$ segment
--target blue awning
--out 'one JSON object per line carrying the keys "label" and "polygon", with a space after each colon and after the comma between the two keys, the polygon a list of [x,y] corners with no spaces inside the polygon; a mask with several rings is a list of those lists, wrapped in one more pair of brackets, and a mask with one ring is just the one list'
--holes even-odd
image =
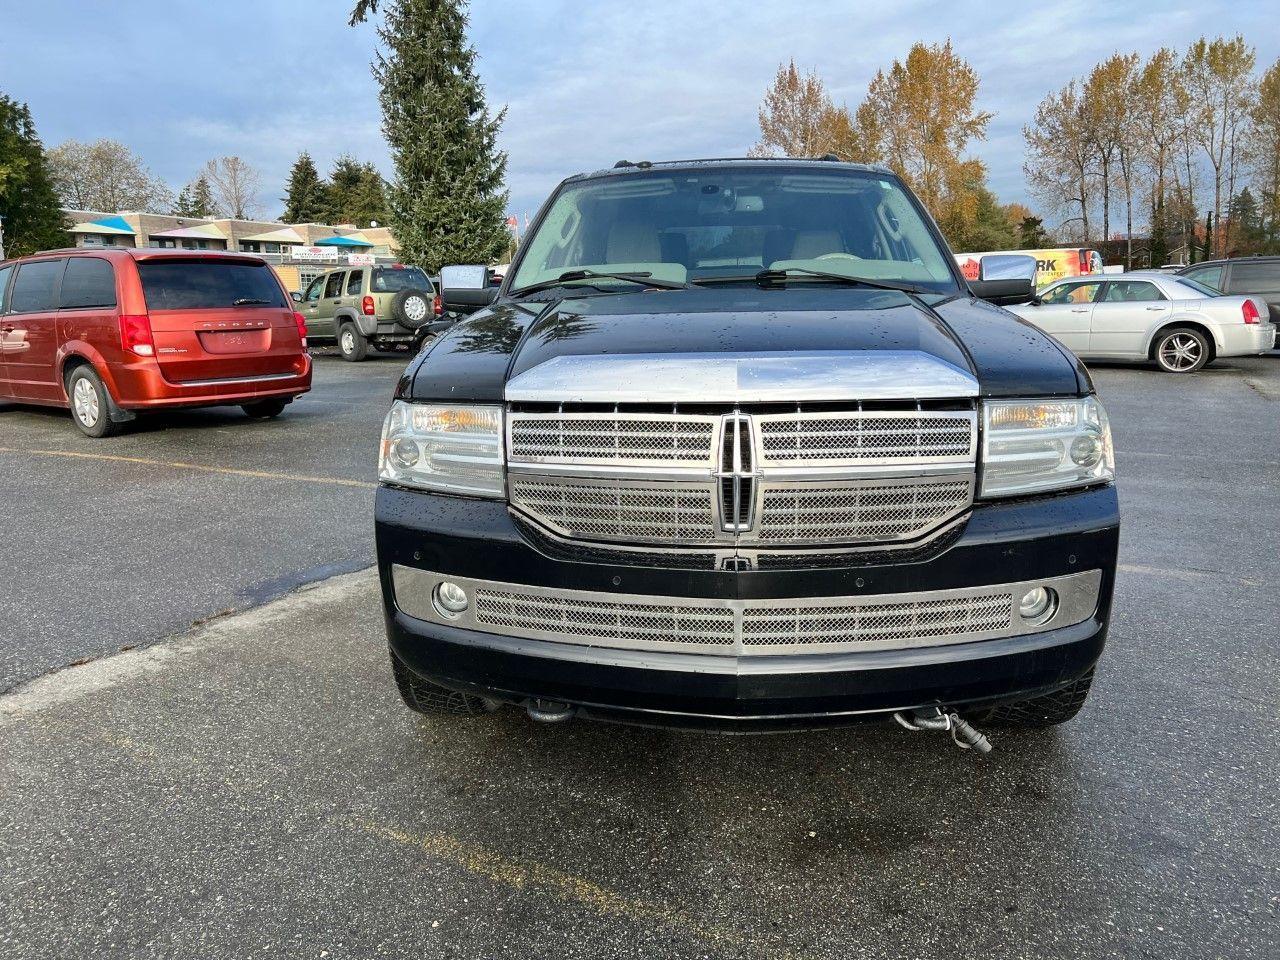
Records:
{"label": "blue awning", "polygon": [[357,233],[352,235],[336,236],[314,241],[314,246],[364,247],[365,248],[371,248],[375,245],[362,235]]}

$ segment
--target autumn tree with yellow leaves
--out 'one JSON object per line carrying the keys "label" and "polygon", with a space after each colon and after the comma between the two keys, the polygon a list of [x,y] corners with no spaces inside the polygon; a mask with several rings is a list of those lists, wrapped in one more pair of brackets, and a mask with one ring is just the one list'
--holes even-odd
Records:
{"label": "autumn tree with yellow leaves", "polygon": [[896,172],[917,194],[957,249],[970,249],[977,242],[1013,244],[1018,230],[985,186],[986,170],[980,161],[966,154],[971,141],[983,139],[992,114],[976,109],[979,77],[947,42],[939,45],[914,44],[905,58],[876,73],[861,104],[851,113],[847,106],[834,103],[817,73],[802,74],[793,62],[781,66],[759,110],[761,139],[752,150],[753,155],[810,157],[833,154],[847,161],[881,163]]}

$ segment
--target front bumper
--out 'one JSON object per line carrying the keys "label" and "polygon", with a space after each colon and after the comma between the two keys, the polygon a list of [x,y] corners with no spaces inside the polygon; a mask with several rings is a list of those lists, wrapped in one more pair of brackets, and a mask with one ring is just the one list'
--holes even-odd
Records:
{"label": "front bumper", "polygon": [[[659,565],[617,550],[553,552],[512,518],[505,504],[383,487],[377,494],[377,546],[388,634],[393,653],[412,671],[442,685],[517,704],[539,699],[567,702],[586,714],[649,723],[753,729],[821,725],[915,707],[984,705],[1029,697],[1066,685],[1089,670],[1102,652],[1113,589],[1119,513],[1113,486],[1060,495],[976,506],[958,534],[916,553],[823,555],[773,568],[734,571]],[[705,607],[734,609],[809,598],[858,598],[956,591],[1095,573],[1096,603],[1067,626],[942,645],[898,647],[875,643],[790,653],[748,654],[739,646],[707,652],[570,643],[431,620],[419,596],[397,605],[395,587],[436,575],[541,588],[552,594],[577,591],[630,597],[705,599]]]}

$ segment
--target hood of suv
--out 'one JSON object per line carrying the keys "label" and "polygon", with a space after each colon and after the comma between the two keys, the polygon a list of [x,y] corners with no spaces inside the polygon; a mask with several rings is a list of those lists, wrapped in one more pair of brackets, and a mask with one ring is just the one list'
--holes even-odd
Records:
{"label": "hood of suv", "polygon": [[459,324],[437,343],[412,374],[411,395],[416,399],[694,402],[816,400],[886,397],[952,397],[980,395],[1076,395],[1083,387],[1077,361],[1044,334],[1005,311],[968,298],[944,300],[927,309],[900,292],[843,287],[752,289],[711,287],[681,291],[653,291],[562,300],[555,304],[504,304]]}

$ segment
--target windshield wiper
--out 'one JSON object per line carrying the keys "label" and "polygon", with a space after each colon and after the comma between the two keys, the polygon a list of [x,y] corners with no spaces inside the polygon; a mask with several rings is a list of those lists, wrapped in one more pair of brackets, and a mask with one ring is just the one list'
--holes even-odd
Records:
{"label": "windshield wiper", "polygon": [[544,290],[572,282],[597,279],[612,279],[630,282],[649,287],[664,289],[689,289],[689,283],[652,278],[651,272],[610,272],[579,269],[564,272],[555,278],[530,284],[510,292],[514,296]]}
{"label": "windshield wiper", "polygon": [[789,267],[780,269],[765,269],[756,273],[753,278],[758,284],[782,283],[794,276],[844,282],[876,289],[893,290],[913,294],[920,294],[934,292],[917,286],[889,281],[875,280],[829,271],[824,271],[801,267]]}
{"label": "windshield wiper", "polygon": [[270,305],[270,301],[264,299],[254,298],[240,298],[234,300],[232,306],[250,305]]}

